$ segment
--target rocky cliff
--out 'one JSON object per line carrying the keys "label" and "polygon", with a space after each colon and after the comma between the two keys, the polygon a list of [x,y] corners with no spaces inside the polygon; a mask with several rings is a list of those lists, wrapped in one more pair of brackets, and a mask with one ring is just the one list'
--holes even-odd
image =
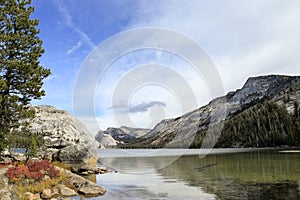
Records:
{"label": "rocky cliff", "polygon": [[33,109],[35,110],[36,114],[35,118],[31,121],[31,131],[42,137],[44,140],[44,144],[39,151],[39,155],[50,160],[56,160],[65,162],[76,163],[84,163],[90,165],[96,163],[97,155],[97,148],[98,146],[94,140],[85,126],[78,120],[72,116],[66,111],[56,109],[55,107],[49,106],[34,106]]}
{"label": "rocky cliff", "polygon": [[[229,120],[234,117],[264,101],[270,101],[285,108],[291,114],[296,111],[295,105],[300,103],[300,76],[293,76],[270,75],[268,76],[252,77],[248,79],[243,87],[222,97],[217,98],[213,100],[207,105],[200,108],[175,119],[167,119],[162,121],[146,134],[129,145],[125,145],[126,148],[147,147],[178,147],[185,148],[190,147],[196,135],[203,134],[201,142],[205,142],[205,136],[210,134],[209,138],[206,137],[209,141],[218,139],[222,131],[223,125]],[[215,131],[211,129],[219,129],[219,131]],[[211,143],[215,144],[216,140]]]}

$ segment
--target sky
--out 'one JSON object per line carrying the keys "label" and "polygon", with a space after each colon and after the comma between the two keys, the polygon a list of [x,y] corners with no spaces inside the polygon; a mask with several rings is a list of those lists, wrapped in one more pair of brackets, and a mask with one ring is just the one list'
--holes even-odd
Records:
{"label": "sky", "polygon": [[43,41],[44,54],[39,60],[44,67],[50,68],[52,73],[44,82],[45,97],[37,101],[33,101],[34,105],[51,105],[69,112],[86,124],[92,134],[110,127],[128,126],[152,128],[163,119],[177,117],[206,104],[212,99],[242,87],[248,77],[272,74],[299,75],[300,71],[300,0],[253,0],[249,1],[235,0],[188,0],[42,0],[33,0],[32,5],[36,8],[31,17],[39,19],[40,37]]}

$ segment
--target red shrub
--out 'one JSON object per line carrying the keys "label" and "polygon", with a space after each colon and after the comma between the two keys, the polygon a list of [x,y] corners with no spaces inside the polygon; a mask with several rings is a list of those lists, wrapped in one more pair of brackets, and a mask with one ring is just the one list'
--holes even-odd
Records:
{"label": "red shrub", "polygon": [[30,179],[34,179],[36,181],[41,180],[44,176],[41,172],[37,171],[38,172],[28,172],[26,175],[27,178]]}
{"label": "red shrub", "polygon": [[54,168],[50,168],[52,169],[48,172],[48,174],[52,179],[52,177],[56,177],[59,176],[59,171],[57,170],[53,167]]}
{"label": "red shrub", "polygon": [[17,166],[9,168],[6,172],[6,177],[10,180],[15,182],[21,180],[21,179],[26,177],[26,175],[29,171],[28,172],[28,167],[26,166]]}
{"label": "red shrub", "polygon": [[54,165],[47,160],[42,160],[40,161],[29,161],[27,164],[28,167],[30,172],[39,172],[45,175],[49,175],[51,177],[55,177],[59,175],[59,171],[55,169]]}
{"label": "red shrub", "polygon": [[45,170],[43,171],[48,171],[52,164],[47,160],[42,160],[40,161],[29,161],[27,164],[28,167],[30,171],[40,171]]}
{"label": "red shrub", "polygon": [[29,161],[26,166],[17,166],[9,168],[6,173],[7,178],[11,181],[15,182],[26,178],[28,179],[32,179],[36,181],[40,180],[46,175],[50,176],[52,179],[52,177],[56,177],[59,175],[59,171],[55,169],[54,165],[47,160],[44,160],[40,161]]}

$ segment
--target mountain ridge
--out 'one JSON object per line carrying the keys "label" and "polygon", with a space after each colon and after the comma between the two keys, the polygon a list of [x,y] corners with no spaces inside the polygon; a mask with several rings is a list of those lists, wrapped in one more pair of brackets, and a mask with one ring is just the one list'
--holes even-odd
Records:
{"label": "mountain ridge", "polygon": [[[206,105],[185,114],[179,117],[170,119],[165,119],[158,123],[156,126],[143,136],[131,141],[127,144],[119,144],[118,146],[122,148],[189,148],[194,142],[195,137],[201,132],[203,136],[202,146],[206,141],[211,145],[215,145],[217,141],[211,142],[213,140],[217,140],[222,132],[223,125],[227,123],[232,118],[241,114],[251,108],[256,106],[260,103],[268,101],[275,103],[279,108],[272,104],[271,106],[274,112],[284,112],[281,107],[287,110],[289,114],[293,113],[295,109],[295,103],[300,104],[300,76],[272,75],[264,75],[266,76],[249,77],[241,89],[229,92],[225,95],[212,100]],[[207,134],[212,127],[215,129],[219,126],[219,133],[211,133],[211,135]],[[200,145],[193,146],[200,149],[201,145]],[[275,114],[271,112],[268,114]]]}

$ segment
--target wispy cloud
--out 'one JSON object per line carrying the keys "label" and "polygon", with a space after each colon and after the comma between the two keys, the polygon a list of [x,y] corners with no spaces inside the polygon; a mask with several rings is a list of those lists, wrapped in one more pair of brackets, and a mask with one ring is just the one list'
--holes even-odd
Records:
{"label": "wispy cloud", "polygon": [[107,108],[110,109],[116,109],[120,112],[137,113],[141,113],[149,111],[152,107],[158,106],[165,107],[167,106],[165,102],[159,101],[152,101],[148,102],[143,102],[139,104],[133,105],[129,105],[129,106],[125,104],[114,105],[114,106]]}
{"label": "wispy cloud", "polygon": [[78,49],[82,46],[82,42],[80,41],[78,42],[77,43],[77,44],[72,47],[72,48],[67,51],[67,54],[71,54],[72,53]]}
{"label": "wispy cloud", "polygon": [[160,106],[165,107],[167,106],[165,102],[157,101],[151,101],[149,102],[144,102],[140,104],[132,106],[129,107],[129,113],[130,113],[147,112],[149,109],[155,106]]}
{"label": "wispy cloud", "polygon": [[94,48],[96,46],[92,41],[88,35],[84,32],[73,22],[73,18],[72,17],[68,11],[65,7],[62,1],[57,4],[59,10],[62,14],[64,19],[64,21],[68,27],[69,27],[74,31],[81,36],[84,41],[85,42],[92,48]]}

